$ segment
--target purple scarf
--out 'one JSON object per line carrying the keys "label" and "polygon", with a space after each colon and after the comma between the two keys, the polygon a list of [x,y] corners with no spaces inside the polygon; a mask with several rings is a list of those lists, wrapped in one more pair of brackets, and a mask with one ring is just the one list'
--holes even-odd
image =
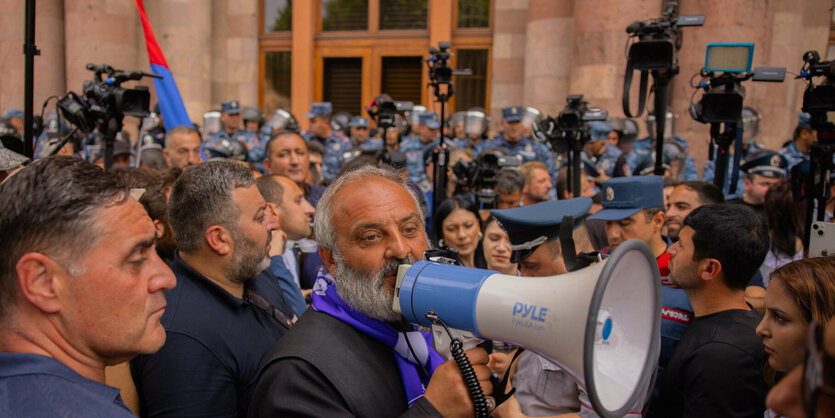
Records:
{"label": "purple scarf", "polygon": [[[420,331],[398,332],[389,324],[379,320],[373,319],[353,309],[343,302],[337,293],[333,278],[325,268],[320,268],[316,283],[313,288],[312,307],[316,310],[330,315],[353,327],[359,331],[377,340],[393,349],[409,406],[423,396],[430,377],[418,372],[418,364],[423,364],[430,376],[437,367],[445,361],[432,347],[432,334]],[[410,344],[420,363],[414,357],[409,349],[406,338]]]}

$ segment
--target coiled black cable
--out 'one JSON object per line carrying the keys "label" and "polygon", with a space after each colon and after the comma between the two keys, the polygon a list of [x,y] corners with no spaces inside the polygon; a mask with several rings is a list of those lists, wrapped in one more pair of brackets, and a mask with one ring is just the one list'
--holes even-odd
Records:
{"label": "coiled black cable", "polygon": [[489,416],[490,411],[488,407],[486,399],[476,374],[463,349],[463,344],[460,338],[454,338],[444,321],[439,318],[435,312],[431,310],[425,314],[426,318],[436,324],[442,325],[451,340],[450,347],[450,351],[451,355],[456,362],[461,372],[469,392],[474,405],[475,417],[480,418],[485,418]]}
{"label": "coiled black cable", "polygon": [[475,412],[475,416],[479,418],[488,417],[489,413],[485,396],[472,366],[463,350],[463,345],[460,339],[454,338],[450,344],[450,351],[453,358],[456,362],[462,374],[474,405]]}

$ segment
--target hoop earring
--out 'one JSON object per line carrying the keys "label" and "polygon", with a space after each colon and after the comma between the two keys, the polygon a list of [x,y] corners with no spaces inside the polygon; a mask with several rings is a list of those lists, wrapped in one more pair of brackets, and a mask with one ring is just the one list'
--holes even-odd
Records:
{"label": "hoop earring", "polygon": [[445,246],[445,245],[443,240],[442,238],[438,240],[439,249],[440,248],[446,247]]}

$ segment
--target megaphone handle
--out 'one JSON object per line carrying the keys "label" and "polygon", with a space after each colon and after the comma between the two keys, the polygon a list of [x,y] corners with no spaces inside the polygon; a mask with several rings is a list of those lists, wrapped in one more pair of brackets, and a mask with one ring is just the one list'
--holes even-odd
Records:
{"label": "megaphone handle", "polygon": [[473,403],[475,411],[475,416],[479,418],[488,417],[491,411],[488,408],[486,399],[475,372],[464,351],[461,339],[453,337],[451,332],[447,325],[438,316],[434,311],[431,310],[425,314],[425,317],[434,323],[442,325],[451,339],[450,346],[450,354],[457,364],[461,372]]}
{"label": "megaphone handle", "polygon": [[510,392],[506,393],[505,392],[510,376],[513,364],[524,350],[522,347],[518,347],[507,368],[501,381],[496,375],[491,375],[491,381],[493,388],[493,396],[495,400],[495,406],[497,407],[512,396],[514,395],[516,388],[512,388]]}

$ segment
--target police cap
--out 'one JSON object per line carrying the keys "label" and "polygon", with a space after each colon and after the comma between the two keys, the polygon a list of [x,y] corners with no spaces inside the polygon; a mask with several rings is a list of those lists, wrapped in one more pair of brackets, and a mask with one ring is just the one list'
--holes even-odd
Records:
{"label": "police cap", "polygon": [[588,212],[592,205],[592,200],[587,197],[580,197],[568,200],[548,201],[522,207],[497,210],[492,210],[491,213],[508,234],[513,252],[511,258],[511,262],[516,263],[522,261],[534,252],[539,245],[559,237],[560,225],[564,216],[573,216],[575,220],[575,227],[581,222],[581,218]]}

